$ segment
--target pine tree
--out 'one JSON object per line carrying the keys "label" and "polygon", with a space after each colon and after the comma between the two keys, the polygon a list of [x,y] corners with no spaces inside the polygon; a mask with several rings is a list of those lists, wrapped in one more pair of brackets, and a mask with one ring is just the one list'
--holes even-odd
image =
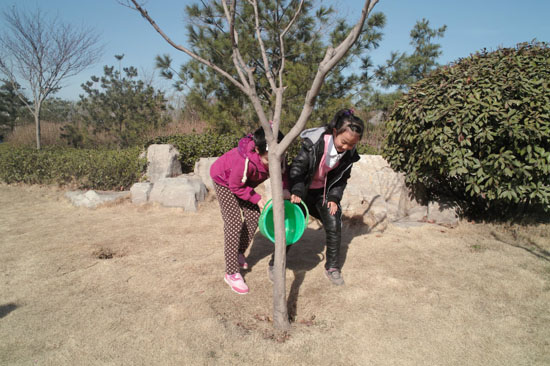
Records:
{"label": "pine tree", "polygon": [[[140,142],[143,137],[150,131],[167,122],[167,118],[164,113],[167,107],[164,93],[138,79],[138,73],[136,68],[131,66],[117,69],[113,66],[104,66],[104,74],[101,78],[94,76],[82,86],[86,94],[81,96],[79,103],[85,125],[91,127],[95,134],[105,134],[111,137],[119,147],[128,147]],[[119,61],[124,56],[116,56]]]}
{"label": "pine tree", "polygon": [[[304,2],[301,11],[301,15],[285,37],[285,68],[284,79],[287,86],[282,116],[282,128],[287,129],[295,123],[302,109],[304,97],[328,46],[339,43],[349,32],[351,28],[346,19],[335,19],[336,13],[332,7],[320,7],[315,9],[312,2]],[[186,93],[187,107],[195,110],[219,132],[246,132],[258,127],[257,116],[248,99],[235,85],[211,68],[194,59],[184,64],[176,71],[169,55],[157,56],[157,66],[164,77],[175,80],[175,87]],[[382,36],[381,29],[385,23],[385,17],[381,12],[370,15],[367,25],[356,43],[327,78],[317,100],[316,109],[308,125],[319,125],[330,120],[335,111],[349,104],[363,81],[360,74],[351,70],[355,60],[365,57],[365,52],[378,46]],[[233,66],[231,40],[227,31],[223,7],[220,3],[210,2],[202,6],[196,5],[186,6],[188,19],[188,42],[191,50],[204,59],[210,60],[227,71]],[[274,112],[274,97],[268,80],[260,75],[265,74],[261,51],[257,45],[253,9],[247,2],[240,2],[235,28],[239,28],[239,48],[247,64],[255,68],[257,92],[271,119]],[[282,63],[280,51],[279,34],[297,10],[298,2],[290,1],[278,6],[281,2],[272,0],[259,2],[259,11],[262,15],[262,33],[267,55],[271,57],[274,75]]]}
{"label": "pine tree", "polygon": [[13,84],[6,80],[2,80],[3,82],[2,86],[0,86],[0,135],[9,132],[13,132],[19,116],[20,116],[25,105],[18,95],[18,89],[20,89],[19,84]]}

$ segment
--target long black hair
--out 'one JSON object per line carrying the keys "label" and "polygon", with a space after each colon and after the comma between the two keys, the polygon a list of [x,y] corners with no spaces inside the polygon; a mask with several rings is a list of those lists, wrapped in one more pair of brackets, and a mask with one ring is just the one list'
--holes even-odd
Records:
{"label": "long black hair", "polygon": [[[262,127],[261,126],[256,130],[254,131],[253,136],[253,140],[255,144],[255,145],[258,149],[258,153],[261,155],[265,154],[267,150],[267,142],[265,137],[265,133]],[[284,135],[280,130],[278,134],[277,142],[280,142],[284,137]]]}
{"label": "long black hair", "polygon": [[354,115],[354,109],[342,109],[336,113],[334,117],[331,122],[326,125],[326,133],[332,133],[335,129],[337,135],[347,130],[357,133],[362,139],[364,128],[364,123],[361,119]]}

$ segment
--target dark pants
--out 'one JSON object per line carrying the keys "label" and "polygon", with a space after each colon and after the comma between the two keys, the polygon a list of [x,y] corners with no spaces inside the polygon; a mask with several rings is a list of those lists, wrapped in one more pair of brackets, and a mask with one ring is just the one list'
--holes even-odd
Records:
{"label": "dark pants", "polygon": [[[323,224],[326,236],[326,258],[325,269],[335,268],[340,269],[339,257],[340,253],[341,240],[342,214],[341,208],[338,204],[338,211],[333,215],[331,215],[326,200],[323,205],[323,188],[309,190],[307,195],[303,201],[308,208],[310,215],[320,220]],[[273,266],[274,256],[272,255],[269,265]],[[287,253],[290,249],[291,245],[286,247]]]}

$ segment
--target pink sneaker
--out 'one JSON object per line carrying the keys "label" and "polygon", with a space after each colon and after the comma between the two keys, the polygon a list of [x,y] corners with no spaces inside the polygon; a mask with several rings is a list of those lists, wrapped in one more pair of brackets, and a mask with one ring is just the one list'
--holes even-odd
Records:
{"label": "pink sneaker", "polygon": [[244,281],[240,273],[234,273],[236,274],[228,275],[230,274],[225,274],[224,279],[227,284],[232,288],[232,290],[239,294],[246,294],[250,291],[248,287]]}
{"label": "pink sneaker", "polygon": [[238,253],[238,263],[241,268],[247,270],[248,268],[248,264],[244,255],[240,253]]}

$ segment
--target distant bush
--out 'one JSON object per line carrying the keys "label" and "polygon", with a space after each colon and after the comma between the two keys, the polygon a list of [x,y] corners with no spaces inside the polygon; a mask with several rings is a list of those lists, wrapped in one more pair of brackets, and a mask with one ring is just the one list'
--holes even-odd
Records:
{"label": "distant bush", "polygon": [[359,154],[370,155],[377,155],[381,154],[381,151],[380,151],[374,147],[367,144],[358,144],[357,147],[357,151]]}
{"label": "distant bush", "polygon": [[[105,149],[80,149],[68,147],[50,146],[37,151],[34,147],[18,146],[5,143],[0,145],[0,181],[7,183],[52,184],[83,189],[111,190],[128,189],[145,174],[147,163],[146,158],[139,157],[143,151],[142,147],[109,150]],[[145,148],[152,144],[172,144],[177,148],[180,154],[179,159],[184,173],[192,172],[195,164],[202,157],[217,157],[237,146],[240,136],[225,134],[217,134],[205,133],[201,134],[178,135],[153,138],[146,144]],[[287,152],[287,157],[289,164],[299,149],[299,139],[291,145]],[[357,150],[362,154],[370,152],[368,145],[360,145]]]}
{"label": "distant bush", "polygon": [[519,44],[516,48],[503,48],[493,52],[480,52],[449,66],[439,68],[424,79],[413,85],[394,110],[388,122],[388,135],[383,154],[393,168],[406,173],[408,183],[422,183],[432,195],[444,195],[453,197],[469,213],[492,211],[502,213],[511,208],[539,206],[550,207],[550,92],[550,50],[545,43]]}
{"label": "distant bush", "polygon": [[16,147],[6,144],[0,144],[0,180],[6,183],[48,184],[67,185],[75,188],[84,189],[113,190],[127,189],[141,178],[145,171],[147,160],[139,158],[141,148],[133,148],[121,150],[94,150],[67,148],[47,148],[39,150],[25,147]]}

